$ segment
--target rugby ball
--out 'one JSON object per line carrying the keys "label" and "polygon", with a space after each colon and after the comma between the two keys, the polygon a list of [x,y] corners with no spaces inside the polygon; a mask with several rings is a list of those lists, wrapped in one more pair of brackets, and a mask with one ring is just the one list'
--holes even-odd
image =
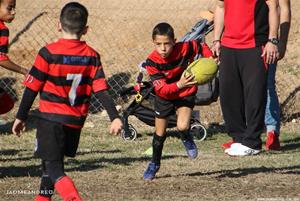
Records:
{"label": "rugby ball", "polygon": [[0,114],[4,114],[10,111],[14,106],[14,101],[10,95],[2,89],[0,87]]}
{"label": "rugby ball", "polygon": [[185,75],[191,74],[194,75],[194,80],[192,81],[197,81],[197,85],[199,85],[204,84],[208,82],[216,75],[218,68],[216,62],[211,58],[201,58],[194,61],[190,64],[188,66],[186,70],[184,71]]}

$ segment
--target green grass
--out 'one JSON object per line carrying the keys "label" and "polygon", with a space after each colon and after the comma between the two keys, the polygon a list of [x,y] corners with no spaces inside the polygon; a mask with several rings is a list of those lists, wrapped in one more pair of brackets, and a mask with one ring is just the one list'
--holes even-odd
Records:
{"label": "green grass", "polygon": [[[137,140],[133,142],[125,142],[119,137],[107,135],[108,123],[100,121],[102,125],[97,128],[84,128],[76,159],[66,159],[66,172],[75,182],[84,200],[110,200],[123,201],[132,200],[136,201],[147,200],[181,200],[253,200],[286,198],[291,199],[300,199],[299,189],[300,183],[300,132],[290,132],[287,128],[281,135],[283,150],[278,152],[263,152],[256,156],[238,158],[226,156],[219,145],[229,139],[225,133],[216,133],[201,142],[196,141],[200,151],[199,156],[196,160],[188,159],[180,140],[173,135],[167,138],[164,149],[164,153],[161,168],[157,175],[157,178],[150,182],[143,182],[142,175],[150,158],[142,153],[151,146],[151,135],[152,129],[148,129],[141,133]],[[19,190],[36,191],[39,187],[40,163],[39,159],[33,157],[35,131],[34,126],[30,130],[25,132],[21,138],[7,133],[0,134],[0,194],[1,200],[33,200],[34,193],[28,194],[21,192],[11,195],[13,191]],[[61,200],[56,194],[53,200]],[[266,136],[262,135],[263,141]]]}

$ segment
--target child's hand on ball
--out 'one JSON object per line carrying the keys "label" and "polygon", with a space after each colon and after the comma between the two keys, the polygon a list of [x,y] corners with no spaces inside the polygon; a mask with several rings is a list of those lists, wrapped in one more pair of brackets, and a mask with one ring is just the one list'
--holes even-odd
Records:
{"label": "child's hand on ball", "polygon": [[194,86],[197,82],[192,80],[194,79],[194,75],[186,73],[183,73],[179,81],[176,83],[179,89],[185,88],[186,87],[190,87]]}

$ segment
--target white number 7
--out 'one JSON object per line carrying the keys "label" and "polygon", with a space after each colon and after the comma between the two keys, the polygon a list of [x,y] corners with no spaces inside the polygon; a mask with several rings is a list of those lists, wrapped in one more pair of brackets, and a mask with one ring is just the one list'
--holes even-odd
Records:
{"label": "white number 7", "polygon": [[73,80],[72,83],[72,85],[68,95],[69,97],[69,101],[72,107],[75,103],[76,95],[77,86],[78,87],[80,83],[82,78],[82,74],[67,74],[67,80]]}

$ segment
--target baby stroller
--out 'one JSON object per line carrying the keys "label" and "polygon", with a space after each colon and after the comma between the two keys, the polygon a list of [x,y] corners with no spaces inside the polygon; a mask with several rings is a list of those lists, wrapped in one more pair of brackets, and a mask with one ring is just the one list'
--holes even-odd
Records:
{"label": "baby stroller", "polygon": [[[120,93],[121,96],[128,95],[135,95],[135,99],[131,102],[123,112],[121,117],[123,121],[123,129],[121,133],[122,138],[127,141],[132,141],[136,139],[137,135],[137,131],[128,121],[128,116],[133,115],[143,122],[150,126],[155,126],[155,121],[154,103],[155,95],[153,92],[153,87],[151,82],[142,82],[128,88],[123,89]],[[201,124],[199,120],[193,117],[191,119],[191,126],[190,131],[196,139],[201,140],[201,141],[205,139],[207,135],[207,131],[205,127]],[[176,127],[177,122],[176,121],[176,114],[169,116],[168,128]]]}
{"label": "baby stroller", "polygon": [[[123,112],[121,116],[123,123],[123,129],[121,133],[122,138],[127,141],[132,141],[136,139],[138,131],[128,122],[128,116],[133,115],[143,122],[150,126],[155,126],[155,120],[154,103],[155,95],[153,92],[153,87],[151,82],[142,81],[143,75],[141,71],[137,79],[137,84],[133,86],[127,88],[123,88],[119,94],[121,97],[134,95],[135,99],[131,102]],[[204,40],[204,36],[210,32],[213,28],[213,24],[207,20],[203,19],[195,24],[191,31],[186,34],[180,41],[187,41],[192,39],[200,41],[200,42]],[[191,125],[190,130],[195,139],[202,141],[207,137],[207,132],[206,128],[202,125],[198,119],[192,116],[190,124]],[[168,128],[176,127],[177,121],[176,114],[169,117]],[[197,98],[196,105],[201,105],[201,101]],[[141,70],[143,66],[143,61],[140,65]],[[204,103],[207,104],[207,100],[205,99]],[[199,57],[194,58],[198,59]]]}

